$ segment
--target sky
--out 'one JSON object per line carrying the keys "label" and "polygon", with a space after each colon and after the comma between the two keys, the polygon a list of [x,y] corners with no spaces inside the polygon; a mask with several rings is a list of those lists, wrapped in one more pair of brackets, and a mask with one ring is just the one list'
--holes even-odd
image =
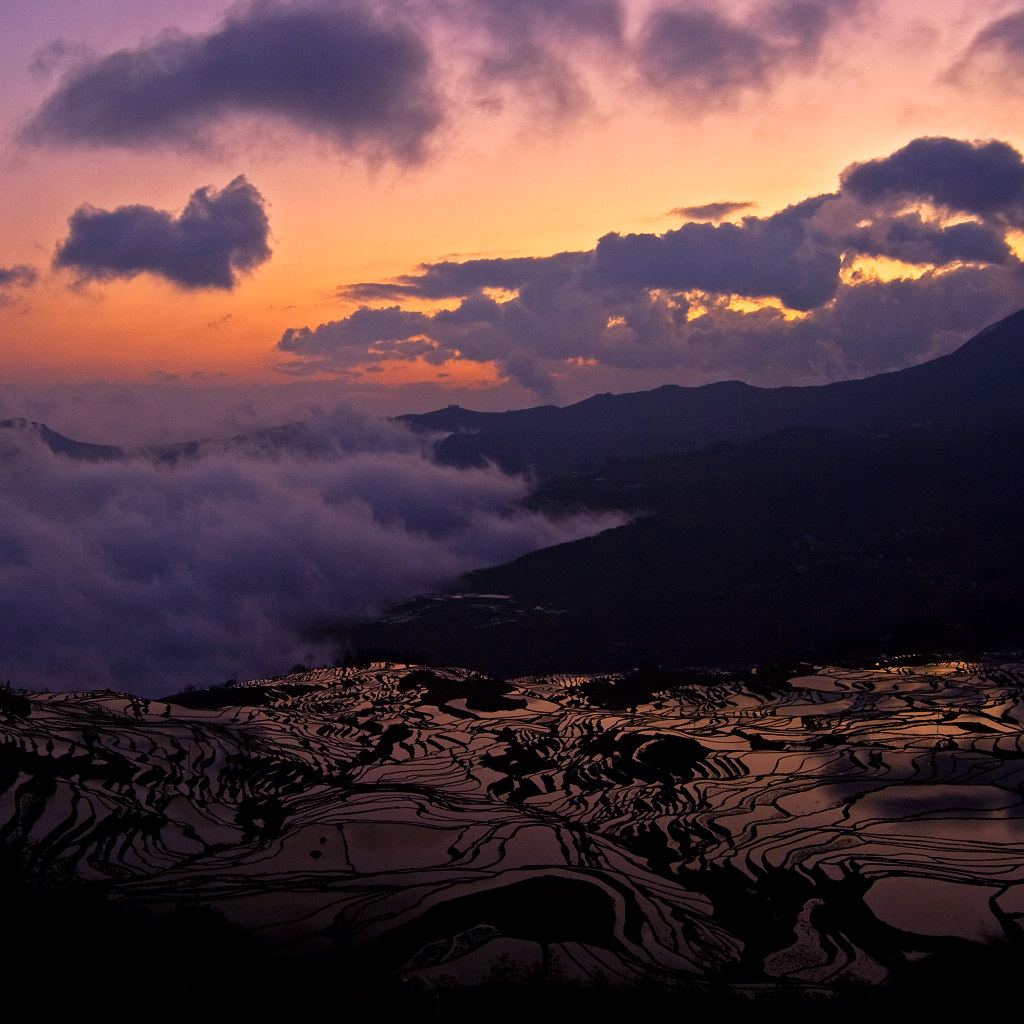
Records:
{"label": "sky", "polygon": [[26,415],[86,440],[135,443],[222,432],[341,403],[386,416],[456,403],[483,410],[577,401],[592,394],[737,378],[762,386],[817,383],[890,371],[949,351],[983,326],[1022,306],[1024,3],[1001,0],[787,0],[704,3],[655,0],[276,0],[220,6],[204,0],[43,0],[1,14],[6,59],[0,65],[0,199],[5,227],[0,248],[0,416]]}

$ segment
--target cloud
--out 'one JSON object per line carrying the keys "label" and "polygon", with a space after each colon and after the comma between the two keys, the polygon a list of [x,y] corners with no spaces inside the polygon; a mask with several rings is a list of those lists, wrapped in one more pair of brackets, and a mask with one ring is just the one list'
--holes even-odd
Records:
{"label": "cloud", "polygon": [[683,206],[674,208],[668,213],[698,221],[717,221],[725,219],[734,213],[750,208],[756,204],[746,201],[737,202],[733,201],[720,201],[694,206]]}
{"label": "cloud", "polygon": [[[536,258],[482,259],[421,265],[418,272],[383,282],[364,282],[338,291],[342,299],[399,303],[375,308],[367,304],[342,319],[285,332],[278,343],[292,373],[341,372],[395,360],[422,359],[437,366],[451,359],[493,364],[503,376],[552,401],[562,380],[582,366],[636,371],[669,370],[694,383],[726,377],[764,384],[814,383],[894,369],[942,352],[1019,306],[1024,269],[1008,243],[1007,232],[1015,221],[1020,154],[1005,143],[973,143],[950,139],[918,139],[885,159],[852,165],[842,173],[840,191],[812,197],[766,217],[746,216],[734,224],[691,221],[661,234],[606,234],[592,250]],[[403,309],[402,301],[455,299],[459,305],[431,313]],[[896,281],[879,281],[871,263],[881,259],[904,265]],[[733,204],[712,204],[711,213]],[[944,301],[957,309],[940,313]]]}
{"label": "cloud", "polygon": [[40,76],[64,65],[64,76],[19,131],[25,143],[192,150],[219,147],[270,121],[286,124],[351,154],[410,165],[428,158],[438,132],[469,110],[501,114],[513,106],[533,130],[590,109],[613,85],[627,89],[638,82],[687,110],[731,100],[744,91],[769,89],[777,78],[817,63],[828,40],[860,5],[860,0],[784,0],[754,5],[745,18],[687,2],[653,7],[634,32],[623,0],[364,0],[257,0],[233,7],[220,25],[202,35],[170,30],[137,46],[96,56],[60,39],[37,52],[32,66]]}
{"label": "cloud", "polygon": [[148,44],[75,64],[22,130],[24,141],[143,148],[166,146],[200,149],[209,145],[215,128],[236,115],[278,118],[343,148],[412,163],[424,157],[426,143],[442,120],[441,103],[433,84],[432,55],[411,27],[378,14],[373,4],[343,3],[295,5],[256,3],[234,10],[217,30],[205,35],[166,34]]}
{"label": "cloud", "polygon": [[590,352],[608,316],[600,299],[580,289],[574,280],[544,280],[524,287],[514,299],[500,302],[481,294],[468,295],[455,309],[428,314],[404,311],[396,306],[379,308],[361,307],[347,317],[311,328],[287,329],[277,345],[278,350],[299,357],[286,366],[291,372],[303,373],[321,369],[331,371],[393,359],[420,358],[437,365],[456,357],[482,363],[495,362],[504,374],[550,399],[555,396],[549,380],[538,368],[538,360],[577,357]]}
{"label": "cloud", "polygon": [[1024,11],[1019,11],[993,21],[977,33],[958,59],[943,77],[946,83],[958,86],[968,84],[973,80],[995,79],[998,84],[1014,86],[1019,86],[1024,72]]}
{"label": "cloud", "polygon": [[810,2],[806,0],[786,0],[755,9],[745,22],[703,5],[679,4],[655,8],[649,14],[634,44],[634,57],[639,75],[648,87],[667,92],[690,107],[731,101],[744,91],[763,91],[779,76],[817,60],[828,33],[860,6],[855,2]]}
{"label": "cloud", "polygon": [[590,97],[584,79],[580,48],[595,46],[616,54],[623,48],[624,12],[619,0],[506,0],[500,4],[489,0],[467,0],[448,6],[444,16],[470,38],[469,53],[472,69],[471,77],[476,93],[497,108],[501,106],[501,89],[509,86],[528,99],[536,109],[560,117],[586,107]]}
{"label": "cloud", "polygon": [[10,293],[12,288],[27,288],[34,284],[38,278],[38,271],[32,266],[21,264],[10,267],[0,267],[0,305],[10,305],[14,300]]}
{"label": "cloud", "polygon": [[871,224],[853,231],[848,239],[860,254],[886,257],[907,263],[944,265],[958,262],[1000,264],[1014,258],[1003,231],[995,227],[971,221],[942,225],[927,221],[917,212],[900,215],[876,217]]}
{"label": "cloud", "polygon": [[839,285],[833,300],[809,316],[793,319],[770,307],[747,313],[721,302],[709,304],[704,312],[683,325],[673,347],[678,365],[700,380],[742,379],[761,386],[771,387],[858,378],[899,369],[947,353],[986,326],[1018,310],[1024,277],[1019,266],[964,266],[946,270],[928,270],[919,277],[884,280],[868,276]]}
{"label": "cloud", "polygon": [[180,216],[142,205],[124,206],[108,212],[83,205],[69,219],[70,235],[59,246],[54,259],[55,267],[77,269],[81,280],[130,279],[143,272],[158,275],[185,289],[213,288],[230,289],[237,285],[239,273],[250,272],[270,258],[269,226],[261,194],[241,175],[218,192],[206,187],[195,190]]}
{"label": "cloud", "polygon": [[830,31],[834,31],[843,20],[852,17],[863,5],[860,0],[780,0],[757,8],[751,22],[760,28],[772,42],[778,57],[792,61],[817,59]]}
{"label": "cloud", "polygon": [[841,175],[842,190],[864,202],[927,200],[950,209],[999,219],[1018,227],[1024,226],[1024,162],[1019,152],[1007,143],[995,140],[974,142],[943,137],[917,138],[890,156],[851,165]]}
{"label": "cloud", "polygon": [[46,79],[63,63],[69,60],[86,60],[90,57],[88,48],[81,44],[73,44],[64,39],[54,39],[40,47],[34,52],[28,69],[31,75],[40,80]]}
{"label": "cloud", "polygon": [[338,290],[339,297],[361,301],[376,299],[398,299],[409,297],[440,299],[466,296],[485,289],[514,291],[530,285],[564,279],[576,273],[588,261],[585,254],[569,252],[546,257],[528,257],[477,259],[460,262],[449,261],[421,265],[417,274],[401,276],[389,282],[367,282],[343,287]]}
{"label": "cloud", "polygon": [[681,90],[705,98],[763,85],[775,60],[771,46],[757,34],[711,10],[678,8],[661,8],[652,12],[644,26],[637,45],[637,65],[644,80],[655,88]]}
{"label": "cloud", "polygon": [[776,296],[792,309],[807,310],[823,304],[834,295],[841,263],[839,251],[831,241],[819,239],[809,228],[816,211],[833,196],[825,195],[803,201],[767,218],[745,217],[740,225],[693,222],[663,234],[609,234],[598,240],[593,268],[586,277],[589,284],[611,288],[691,290],[732,293],[752,297]]}
{"label": "cloud", "polygon": [[573,539],[623,521],[618,515],[554,520],[519,507],[528,484],[493,470],[458,471],[432,464],[419,449],[420,440],[400,428],[363,419],[343,410],[311,424],[306,435],[324,442],[306,447],[315,457],[254,441],[246,450],[209,448],[197,459],[171,468],[140,459],[88,464],[52,455],[31,432],[5,430],[0,438],[5,484],[0,500],[0,612],[4,625],[0,678],[22,687],[72,689],[110,687],[153,696],[184,688],[284,671],[311,651],[318,662],[336,654],[307,644],[302,635],[319,623],[377,613],[389,602],[418,593],[471,568],[500,563],[539,547]]}
{"label": "cloud", "polygon": [[321,325],[314,330],[305,327],[286,331],[279,345],[280,350],[297,353],[307,359],[328,356],[333,369],[394,357],[414,358],[432,350],[428,344],[410,345],[411,340],[425,334],[430,328],[431,318],[425,314],[403,310],[397,306],[375,309],[363,306],[344,320]]}

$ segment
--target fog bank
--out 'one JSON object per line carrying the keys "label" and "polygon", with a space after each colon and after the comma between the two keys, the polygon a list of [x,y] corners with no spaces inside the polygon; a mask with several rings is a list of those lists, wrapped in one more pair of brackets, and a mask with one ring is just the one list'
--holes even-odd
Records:
{"label": "fog bank", "polygon": [[305,434],[317,441],[299,454],[265,441],[239,447],[209,446],[195,459],[168,466],[140,456],[109,462],[83,462],[52,454],[31,431],[0,431],[0,618],[4,623],[0,681],[28,689],[112,688],[154,697],[183,688],[282,672],[300,660],[330,661],[338,651],[302,642],[310,624],[375,614],[389,603],[429,589],[446,578],[619,524],[622,516],[580,516],[557,520],[518,508],[529,483],[491,469],[461,471],[431,463],[413,434],[348,413],[323,418]]}

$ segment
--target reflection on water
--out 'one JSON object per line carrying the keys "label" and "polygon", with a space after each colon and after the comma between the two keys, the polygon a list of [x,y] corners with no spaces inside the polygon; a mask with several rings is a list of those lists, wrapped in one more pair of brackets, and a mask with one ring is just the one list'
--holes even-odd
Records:
{"label": "reflection on water", "polygon": [[559,677],[496,683],[463,672],[380,665],[364,670],[320,670],[220,692],[221,708],[191,709],[105,693],[6,696],[0,710],[0,841],[36,862],[106,884],[114,896],[163,907],[184,896],[211,905],[292,953],[337,950],[408,978],[478,980],[514,954],[554,977],[613,980],[707,978],[727,969],[740,981],[786,980],[817,985],[884,977],[898,964],[947,940],[999,938],[1024,920],[1024,749],[1021,737],[1023,674],[1017,665],[946,664],[908,669],[802,669],[790,678],[665,677],[663,688],[626,679]]}

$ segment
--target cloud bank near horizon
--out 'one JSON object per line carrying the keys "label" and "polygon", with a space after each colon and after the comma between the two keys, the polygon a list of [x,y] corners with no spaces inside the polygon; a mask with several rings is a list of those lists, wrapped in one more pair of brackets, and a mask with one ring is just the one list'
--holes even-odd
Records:
{"label": "cloud bank near horizon", "polygon": [[[920,137],[887,157],[852,165],[842,172],[838,191],[812,197],[768,216],[746,215],[736,222],[696,219],[661,234],[606,234],[592,250],[547,256],[423,264],[417,273],[340,288],[338,296],[364,304],[343,319],[286,331],[277,345],[292,373],[328,371],[344,374],[366,364],[418,359],[440,366],[450,358],[495,363],[503,374],[550,400],[556,398],[556,380],[572,364],[682,372],[705,379],[738,378],[761,384],[816,383],[883,372],[936,356],[1021,305],[1024,266],[1010,245],[1014,232],[1024,228],[1024,159],[1005,142]],[[455,300],[457,306],[426,313],[402,305],[417,300]],[[879,261],[898,269],[887,277],[873,271]]]}
{"label": "cloud bank near horizon", "polygon": [[140,458],[94,464],[53,455],[30,430],[0,430],[0,454],[6,482],[0,500],[0,614],[6,626],[0,677],[16,687],[62,689],[112,688],[154,697],[184,688],[283,672],[310,654],[318,662],[332,660],[337,652],[303,640],[306,631],[318,624],[374,614],[391,602],[418,593],[470,569],[503,562],[534,549],[587,535],[624,521],[620,515],[580,516],[557,520],[518,507],[528,483],[492,470],[460,471],[431,464],[420,449],[421,440],[396,426],[341,412],[311,424],[303,453],[254,443],[246,449],[209,447],[200,458],[171,467]]}

